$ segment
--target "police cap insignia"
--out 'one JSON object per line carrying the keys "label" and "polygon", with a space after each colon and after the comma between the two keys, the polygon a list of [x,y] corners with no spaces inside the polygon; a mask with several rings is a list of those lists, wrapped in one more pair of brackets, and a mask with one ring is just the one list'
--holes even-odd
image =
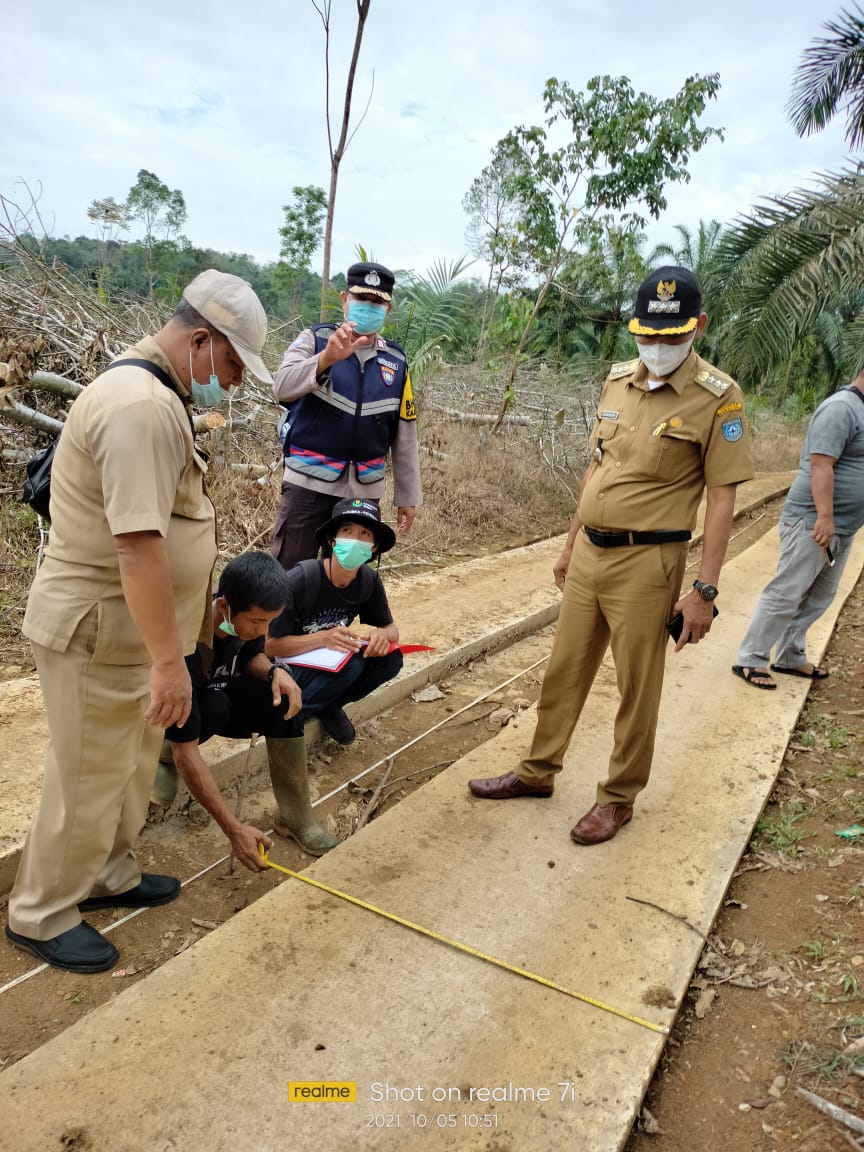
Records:
{"label": "police cap insignia", "polygon": [[362,261],[349,266],[346,277],[348,293],[372,295],[390,303],[395,282],[394,273],[381,264]]}

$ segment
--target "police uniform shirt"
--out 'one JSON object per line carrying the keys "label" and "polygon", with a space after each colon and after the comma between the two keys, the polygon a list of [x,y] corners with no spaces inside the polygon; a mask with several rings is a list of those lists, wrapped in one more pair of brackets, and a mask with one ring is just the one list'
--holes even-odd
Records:
{"label": "police uniform shirt", "polygon": [[603,387],[589,444],[595,464],[588,469],[578,509],[581,523],[600,530],[637,530],[642,531],[693,530],[703,488],[740,483],[754,477],[750,437],[744,412],[743,395],[737,383],[692,352],[665,384],[649,390],[647,368],[638,360],[614,365]]}
{"label": "police uniform shirt", "polygon": [[[415,507],[422,505],[422,489],[420,473],[416,412],[408,373],[395,437],[390,447],[393,484],[393,502],[396,507]],[[314,333],[307,329],[287,348],[274,375],[273,393],[277,401],[288,404],[320,388],[326,391],[332,389],[328,377],[318,380]],[[340,498],[361,496],[366,499],[380,499],[384,497],[385,479],[368,484],[359,485],[350,466],[344,475],[334,482],[327,482],[303,475],[286,467],[283,473],[284,481],[298,487]],[[379,351],[378,344],[360,349],[354,354],[361,363],[373,358]]]}
{"label": "police uniform shirt", "polygon": [[[124,366],[94,379],[72,404],[57,449],[52,472],[52,521],[46,555],[32,585],[23,626],[24,635],[44,647],[63,653],[80,620],[98,603],[99,615],[94,660],[100,663],[149,664],[150,658],[128,610],[122,590],[114,535],[155,530],[165,539],[169,559],[176,619],[185,654],[194,650],[209,603],[209,577],[216,559],[215,511],[204,489],[205,462],[195,450],[186,410],[178,396],[144,368]],[[164,352],[152,338],[146,338],[122,354],[148,359],[164,369],[183,388]]]}

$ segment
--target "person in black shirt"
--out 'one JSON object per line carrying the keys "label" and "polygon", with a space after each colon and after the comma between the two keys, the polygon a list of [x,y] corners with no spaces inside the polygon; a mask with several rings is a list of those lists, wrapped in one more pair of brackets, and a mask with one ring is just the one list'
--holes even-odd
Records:
{"label": "person in black shirt", "polygon": [[201,642],[186,660],[193,686],[192,710],[186,723],[166,730],[176,768],[192,794],[217,821],[230,840],[238,860],[253,871],[263,869],[257,844],[272,845],[267,835],[237,820],[226,804],[200,752],[200,745],[214,735],[246,739],[256,732],[265,736],[272,785],[278,806],[277,827],[312,855],[320,855],[336,845],[337,839],[315,820],[310,804],[305,745],[300,717],[301,690],[287,669],[272,663],[263,650],[268,625],[283,611],[291,595],[285,571],[270,554],[252,550],[231,560],[222,572],[213,604],[213,635],[211,646]]}
{"label": "person in black shirt", "polygon": [[[315,532],[324,558],[302,561],[287,573],[292,595],[284,612],[271,624],[265,646],[266,655],[279,659],[299,656],[323,648],[350,655],[348,660],[338,671],[325,671],[311,667],[292,666],[292,673],[303,693],[301,720],[316,714],[325,730],[337,741],[347,745],[355,739],[355,729],[343,709],[345,704],[366,697],[377,687],[396,676],[402,668],[402,654],[398,647],[399,637],[379,574],[366,566],[371,559],[391,549],[396,542],[393,530],[381,521],[379,508],[372,501],[350,498],[336,503],[332,517]],[[356,617],[369,629],[365,638],[350,626]]]}

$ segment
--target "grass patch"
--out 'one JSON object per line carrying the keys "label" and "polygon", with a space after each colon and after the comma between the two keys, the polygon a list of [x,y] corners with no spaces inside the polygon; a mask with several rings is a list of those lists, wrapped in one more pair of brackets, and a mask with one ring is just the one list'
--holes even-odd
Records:
{"label": "grass patch", "polygon": [[792,801],[775,813],[769,815],[763,814],[759,819],[756,826],[757,847],[766,847],[779,854],[793,859],[801,855],[800,842],[810,835],[800,826],[800,822],[807,813],[805,806],[800,801]]}

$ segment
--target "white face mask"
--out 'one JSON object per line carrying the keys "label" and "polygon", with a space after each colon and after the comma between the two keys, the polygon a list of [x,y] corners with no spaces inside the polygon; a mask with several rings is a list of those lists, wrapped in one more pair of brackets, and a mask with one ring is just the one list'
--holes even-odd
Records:
{"label": "white face mask", "polygon": [[665,377],[672,374],[683,362],[689,354],[695,337],[695,333],[686,344],[674,345],[660,343],[647,345],[637,344],[639,358],[645,365],[650,375],[655,378]]}

